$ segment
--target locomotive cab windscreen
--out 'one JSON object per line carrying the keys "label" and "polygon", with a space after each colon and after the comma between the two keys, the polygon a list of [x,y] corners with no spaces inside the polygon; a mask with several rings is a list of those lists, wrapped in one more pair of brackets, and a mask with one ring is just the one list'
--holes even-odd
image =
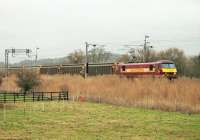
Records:
{"label": "locomotive cab windscreen", "polygon": [[163,68],[176,68],[174,63],[162,63],[161,66]]}
{"label": "locomotive cab windscreen", "polygon": [[160,69],[161,73],[162,73],[169,78],[176,78],[177,69],[176,68],[175,64],[170,62],[171,63],[168,63],[164,62],[166,63],[161,63],[160,65]]}

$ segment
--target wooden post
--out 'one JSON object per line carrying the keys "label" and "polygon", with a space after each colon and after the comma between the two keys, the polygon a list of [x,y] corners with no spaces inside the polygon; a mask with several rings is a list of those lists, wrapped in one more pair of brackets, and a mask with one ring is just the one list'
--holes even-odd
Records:
{"label": "wooden post", "polygon": [[51,91],[51,102],[53,100],[52,93]]}
{"label": "wooden post", "polygon": [[67,100],[69,100],[69,95],[68,91],[66,92],[67,96]]}
{"label": "wooden post", "polygon": [[14,104],[16,100],[15,93],[13,93],[14,99]]}
{"label": "wooden post", "polygon": [[37,96],[37,101],[40,101],[40,92]]}
{"label": "wooden post", "polygon": [[4,103],[6,103],[6,93],[4,91]]}
{"label": "wooden post", "polygon": [[44,93],[42,91],[42,100],[43,102]]}
{"label": "wooden post", "polygon": [[35,98],[34,94],[36,93],[32,92],[33,94],[33,103],[34,101],[34,96]]}
{"label": "wooden post", "polygon": [[59,92],[59,102],[61,98],[61,94]]}
{"label": "wooden post", "polygon": [[24,91],[24,103],[26,98],[25,97],[25,95],[26,93]]}
{"label": "wooden post", "polygon": [[65,91],[63,91],[63,99],[66,100],[67,100],[67,92]]}

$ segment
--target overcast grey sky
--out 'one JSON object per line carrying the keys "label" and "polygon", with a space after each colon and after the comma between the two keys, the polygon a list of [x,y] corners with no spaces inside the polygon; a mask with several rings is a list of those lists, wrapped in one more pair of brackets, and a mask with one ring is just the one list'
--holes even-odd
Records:
{"label": "overcast grey sky", "polygon": [[40,49],[39,54],[39,58],[48,58],[65,56],[76,49],[84,49],[84,41],[95,43],[107,44],[106,49],[113,52],[118,52],[123,47],[119,45],[130,43],[135,44],[143,43],[145,33],[150,36],[151,45],[155,47],[154,49],[165,49],[171,47],[177,47],[185,50],[188,55],[194,55],[200,52],[200,0],[0,0],[0,55],[1,53],[0,61],[4,61],[4,49],[9,48],[35,48],[37,45]]}

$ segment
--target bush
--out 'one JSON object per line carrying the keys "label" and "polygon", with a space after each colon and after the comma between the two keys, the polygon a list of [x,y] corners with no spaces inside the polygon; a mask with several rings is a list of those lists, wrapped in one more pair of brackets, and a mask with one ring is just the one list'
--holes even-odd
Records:
{"label": "bush", "polygon": [[39,74],[36,73],[36,72],[29,70],[24,70],[22,71],[17,73],[17,78],[16,82],[18,86],[22,89],[24,93],[26,93],[32,89],[40,84],[40,78]]}

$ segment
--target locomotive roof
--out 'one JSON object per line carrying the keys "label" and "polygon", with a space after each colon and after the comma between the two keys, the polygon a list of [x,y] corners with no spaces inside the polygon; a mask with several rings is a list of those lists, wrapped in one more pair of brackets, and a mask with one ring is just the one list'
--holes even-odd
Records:
{"label": "locomotive roof", "polygon": [[175,63],[173,61],[167,60],[161,60],[154,62],[140,63],[135,63],[121,64],[118,65],[152,65],[156,64],[169,63]]}

